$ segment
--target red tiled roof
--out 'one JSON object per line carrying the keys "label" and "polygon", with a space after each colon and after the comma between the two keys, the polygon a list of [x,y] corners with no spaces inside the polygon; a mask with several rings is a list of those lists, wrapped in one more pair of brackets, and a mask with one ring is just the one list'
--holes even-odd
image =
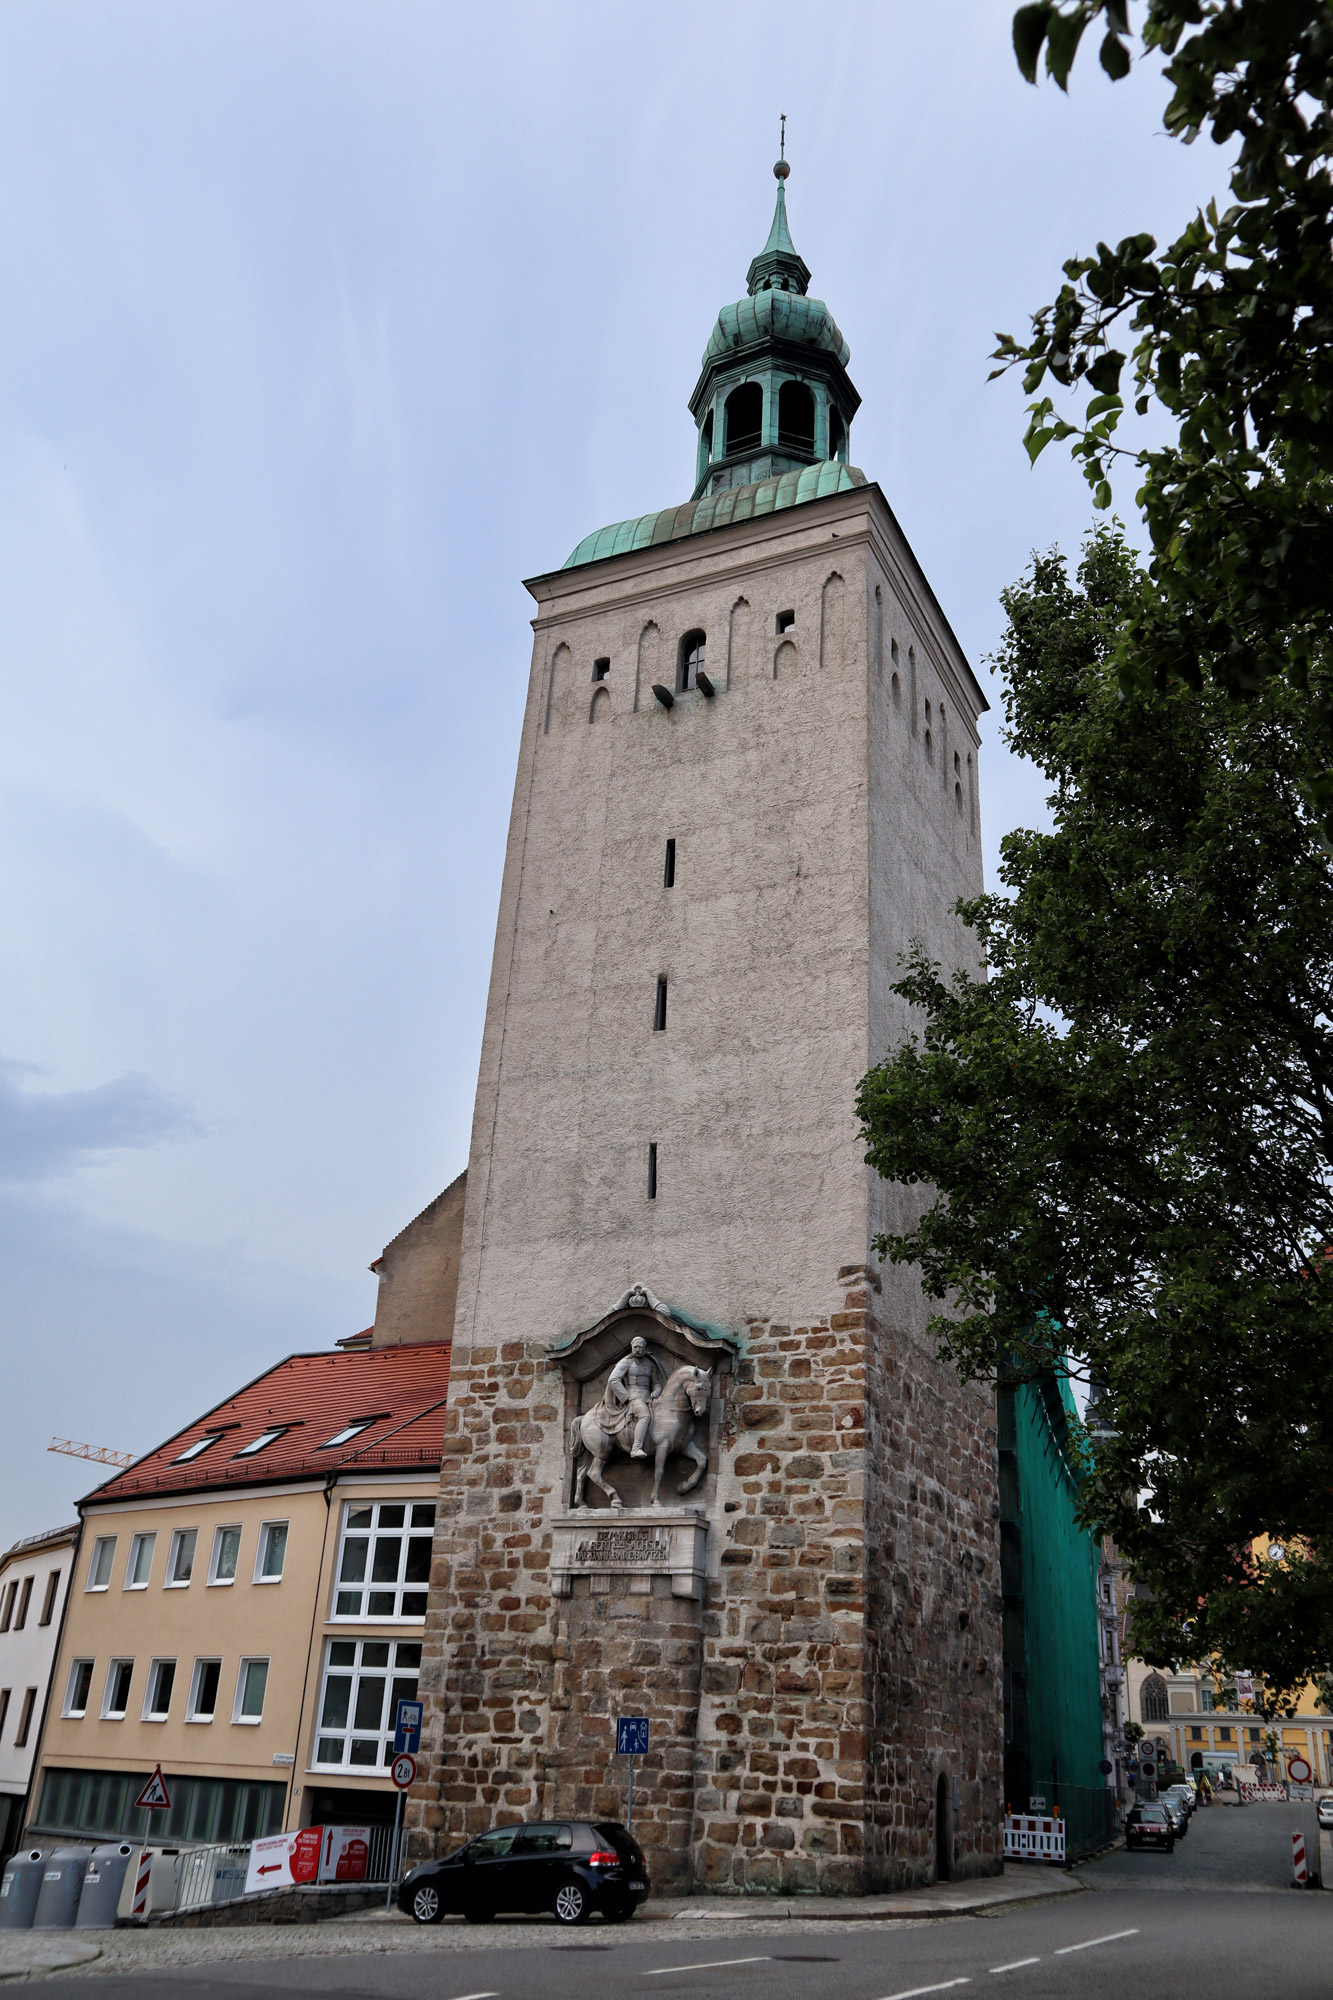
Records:
{"label": "red tiled roof", "polygon": [[[447,1344],[428,1343],[361,1351],[322,1352],[290,1356],[84,1498],[101,1503],[148,1494],[207,1490],[323,1476],[339,1470],[430,1470],[440,1463],[451,1351]],[[345,1426],[370,1416],[376,1420],[343,1445],[321,1448]],[[268,1429],[283,1427],[282,1434],[251,1457],[236,1455]],[[189,1445],[216,1433],[217,1440],[194,1459],[177,1462]]]}

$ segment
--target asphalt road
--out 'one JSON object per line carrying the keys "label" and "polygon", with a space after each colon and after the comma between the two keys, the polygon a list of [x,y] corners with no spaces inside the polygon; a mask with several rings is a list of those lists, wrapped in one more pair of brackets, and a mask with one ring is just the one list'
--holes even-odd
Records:
{"label": "asphalt road", "polygon": [[366,1956],[315,1956],[119,1973],[97,1972],[42,1981],[64,2000],[87,2000],[90,1976],[105,2000],[298,2000],[307,1993],[328,2000],[618,2000],[689,1994],[692,2000],[912,2000],[941,1992],[978,2000],[983,1993],[1019,2000],[1160,1994],[1172,2000],[1326,2000],[1333,1991],[1333,1894],[1287,1890],[1291,1807],[1270,1806],[1201,1812],[1173,1856],[1113,1854],[1080,1871],[1089,1893],[1021,1906],[983,1917],[887,1925],[796,1919],[782,1926],[718,1919],[705,1937],[676,1935],[670,1921],[613,1931],[594,1924],[571,1934],[537,1921],[517,1948],[473,1929],[473,1949],[446,1948],[441,1933],[417,1934],[423,1949]]}

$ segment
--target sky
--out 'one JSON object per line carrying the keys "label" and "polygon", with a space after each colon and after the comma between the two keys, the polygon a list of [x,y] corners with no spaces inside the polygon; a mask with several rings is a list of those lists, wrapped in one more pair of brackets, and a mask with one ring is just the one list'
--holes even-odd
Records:
{"label": "sky", "polygon": [[[5,1400],[0,1546],[68,1518],[96,1472],[46,1449],[52,1435],[141,1452],[290,1351],[326,1347],[374,1317],[373,1258],[464,1165],[531,638],[523,578],[556,567],[588,531],[688,497],[695,458],[688,399],[717,309],[738,297],[771,218],[779,112],[787,113],[791,233],[852,349],[852,460],[882,485],[981,679],[1002,625],[998,597],[1037,547],[1076,551],[1091,518],[1085,486],[1053,448],[1029,470],[1017,380],[987,381],[992,340],[1055,294],[1063,258],[1144,227],[1166,237],[1223,184],[1223,160],[1160,135],[1164,85],[1149,64],[1113,88],[1086,51],[1066,95],[1022,83],[1011,56],[1008,0],[752,0],[466,6],[444,0],[11,0],[0,18],[0,1025],[0,1360]],[[1002,749],[991,714],[980,769],[988,874],[1004,831],[1042,818],[1041,783]]]}

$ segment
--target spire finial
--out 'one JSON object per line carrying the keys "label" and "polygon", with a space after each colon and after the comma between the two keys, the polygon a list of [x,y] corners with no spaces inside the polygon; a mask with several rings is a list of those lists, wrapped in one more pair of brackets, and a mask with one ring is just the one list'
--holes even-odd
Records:
{"label": "spire finial", "polygon": [[785,158],[785,132],[786,114],[780,114],[780,157],[773,170],[776,178],[782,183],[789,176],[791,169]]}

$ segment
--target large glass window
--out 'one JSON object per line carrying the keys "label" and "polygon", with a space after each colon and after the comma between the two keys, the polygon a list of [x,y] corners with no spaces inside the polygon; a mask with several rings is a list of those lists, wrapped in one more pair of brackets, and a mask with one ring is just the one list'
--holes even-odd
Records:
{"label": "large glass window", "polygon": [[421,1646],[419,1642],[376,1640],[330,1640],[327,1646],[314,1764],[322,1767],[383,1768],[391,1762],[398,1701],[417,1699]]}
{"label": "large glass window", "polygon": [[434,1503],[350,1503],[345,1509],[333,1614],[335,1619],[386,1620],[424,1618],[435,1512]]}
{"label": "large glass window", "polygon": [[163,1811],[136,1810],[134,1804],[150,1774],[142,1766],[134,1771],[46,1769],[39,1804],[29,1825],[44,1836],[70,1836],[79,1841],[118,1838],[189,1843],[241,1843],[278,1832],[281,1826],[286,1784],[170,1775],[171,1809]]}

